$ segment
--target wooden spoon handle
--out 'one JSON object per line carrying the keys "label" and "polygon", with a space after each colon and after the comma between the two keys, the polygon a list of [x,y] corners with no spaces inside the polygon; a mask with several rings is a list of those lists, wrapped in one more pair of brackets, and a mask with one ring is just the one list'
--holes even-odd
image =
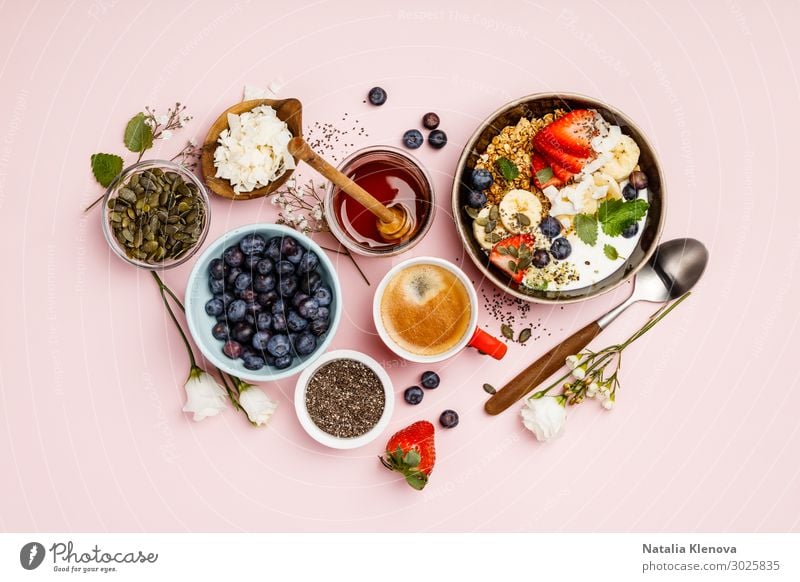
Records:
{"label": "wooden spoon handle", "polygon": [[379,218],[381,222],[388,223],[396,222],[396,215],[355,182],[326,161],[313,151],[307,143],[300,137],[293,137],[288,144],[288,151],[293,157],[304,161],[350,196],[355,199],[370,212]]}
{"label": "wooden spoon handle", "polygon": [[542,356],[534,363],[522,371],[487,401],[485,405],[485,411],[490,414],[495,415],[502,412],[536,388],[544,381],[564,365],[567,356],[578,353],[593,339],[601,332],[601,328],[595,320],[554,347]]}

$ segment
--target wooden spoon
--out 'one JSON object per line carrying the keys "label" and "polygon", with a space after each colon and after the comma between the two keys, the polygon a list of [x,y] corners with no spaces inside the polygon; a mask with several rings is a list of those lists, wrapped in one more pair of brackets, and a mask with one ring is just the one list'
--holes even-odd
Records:
{"label": "wooden spoon", "polygon": [[408,236],[414,226],[414,222],[408,210],[401,205],[396,205],[387,207],[347,176],[338,170],[314,152],[302,137],[296,136],[288,143],[288,150],[296,160],[303,160],[348,195],[356,200],[370,212],[378,218],[377,228],[381,236],[388,241],[400,241]]}

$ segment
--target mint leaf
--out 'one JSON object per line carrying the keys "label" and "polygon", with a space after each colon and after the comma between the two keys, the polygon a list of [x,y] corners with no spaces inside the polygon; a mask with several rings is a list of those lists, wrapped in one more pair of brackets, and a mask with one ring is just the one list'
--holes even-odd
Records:
{"label": "mint leaf", "polygon": [[607,258],[613,261],[619,259],[619,254],[616,248],[609,244],[604,244],[604,253]]}
{"label": "mint leaf", "polygon": [[551,167],[546,167],[535,173],[536,180],[540,184],[544,184],[553,178],[553,171]]}
{"label": "mint leaf", "polygon": [[108,187],[111,183],[121,172],[123,168],[123,159],[119,156],[111,154],[101,153],[96,153],[91,156],[91,164],[92,172],[96,180],[104,187]]}
{"label": "mint leaf", "polygon": [[141,112],[131,118],[126,127],[124,134],[124,144],[131,152],[141,153],[153,146],[153,136],[152,129],[145,122],[146,116]]}
{"label": "mint leaf", "polygon": [[515,164],[510,160],[504,157],[500,157],[495,163],[495,165],[506,181],[514,181],[519,175],[519,170]]}
{"label": "mint leaf", "polygon": [[578,214],[575,218],[575,228],[577,236],[586,244],[593,247],[596,244],[598,235],[598,225],[596,217],[594,215],[584,214]]}
{"label": "mint leaf", "polygon": [[623,230],[643,218],[647,212],[649,205],[644,199],[636,199],[628,201],[624,201],[617,199],[603,201],[600,206],[597,214],[604,233],[610,236],[620,236]]}

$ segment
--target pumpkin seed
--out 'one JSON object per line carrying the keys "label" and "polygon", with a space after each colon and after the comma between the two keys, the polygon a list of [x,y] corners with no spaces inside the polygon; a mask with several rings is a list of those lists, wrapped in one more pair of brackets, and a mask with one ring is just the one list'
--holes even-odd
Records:
{"label": "pumpkin seed", "polygon": [[496,394],[496,390],[491,384],[485,383],[484,382],[483,387],[484,391],[492,395]]}
{"label": "pumpkin seed", "polygon": [[497,222],[496,220],[492,220],[490,219],[485,226],[484,229],[487,234],[492,232],[496,227],[497,226]]}
{"label": "pumpkin seed", "polygon": [[489,218],[493,220],[497,220],[499,216],[499,207],[495,205],[490,208],[489,214]]}
{"label": "pumpkin seed", "polygon": [[531,222],[530,218],[526,215],[521,213],[516,214],[516,218],[518,222],[521,226],[530,226]]}
{"label": "pumpkin seed", "polygon": [[501,327],[501,332],[504,337],[510,340],[513,340],[514,334],[514,332],[512,328],[506,324],[502,324]]}
{"label": "pumpkin seed", "polygon": [[489,219],[485,217],[482,217],[475,220],[476,224],[480,226],[484,226],[484,227],[488,224],[489,220]]}
{"label": "pumpkin seed", "polygon": [[524,343],[529,340],[532,334],[531,328],[525,328],[519,333],[518,340],[516,340],[520,343]]}
{"label": "pumpkin seed", "polygon": [[479,212],[477,209],[467,206],[464,207],[464,208],[468,216],[473,219],[477,219],[478,217]]}
{"label": "pumpkin seed", "polygon": [[[485,236],[486,241],[495,244],[502,240],[502,236],[497,233],[492,232]],[[502,247],[497,250],[502,254],[506,254],[505,248]]]}

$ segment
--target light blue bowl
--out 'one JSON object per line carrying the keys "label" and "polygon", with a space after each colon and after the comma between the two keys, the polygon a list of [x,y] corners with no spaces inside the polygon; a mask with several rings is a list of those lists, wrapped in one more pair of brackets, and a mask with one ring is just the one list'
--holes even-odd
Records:
{"label": "light blue bowl", "polygon": [[[261,223],[242,226],[228,232],[210,244],[197,260],[188,279],[185,297],[186,318],[191,335],[205,357],[219,369],[246,380],[259,382],[282,379],[298,373],[307,367],[326,351],[334,336],[341,318],[342,296],[340,285],[334,266],[324,251],[308,237],[290,228],[281,225]],[[319,271],[323,282],[329,285],[332,291],[333,298],[330,308],[330,326],[311,355],[295,358],[291,367],[281,370],[268,365],[257,371],[246,369],[240,359],[234,360],[229,358],[222,353],[223,342],[214,338],[210,332],[217,319],[205,313],[205,304],[212,296],[208,283],[208,268],[211,261],[222,256],[222,252],[230,245],[237,243],[244,235],[258,233],[267,239],[277,236],[293,236],[305,249],[314,251],[319,257]]]}

